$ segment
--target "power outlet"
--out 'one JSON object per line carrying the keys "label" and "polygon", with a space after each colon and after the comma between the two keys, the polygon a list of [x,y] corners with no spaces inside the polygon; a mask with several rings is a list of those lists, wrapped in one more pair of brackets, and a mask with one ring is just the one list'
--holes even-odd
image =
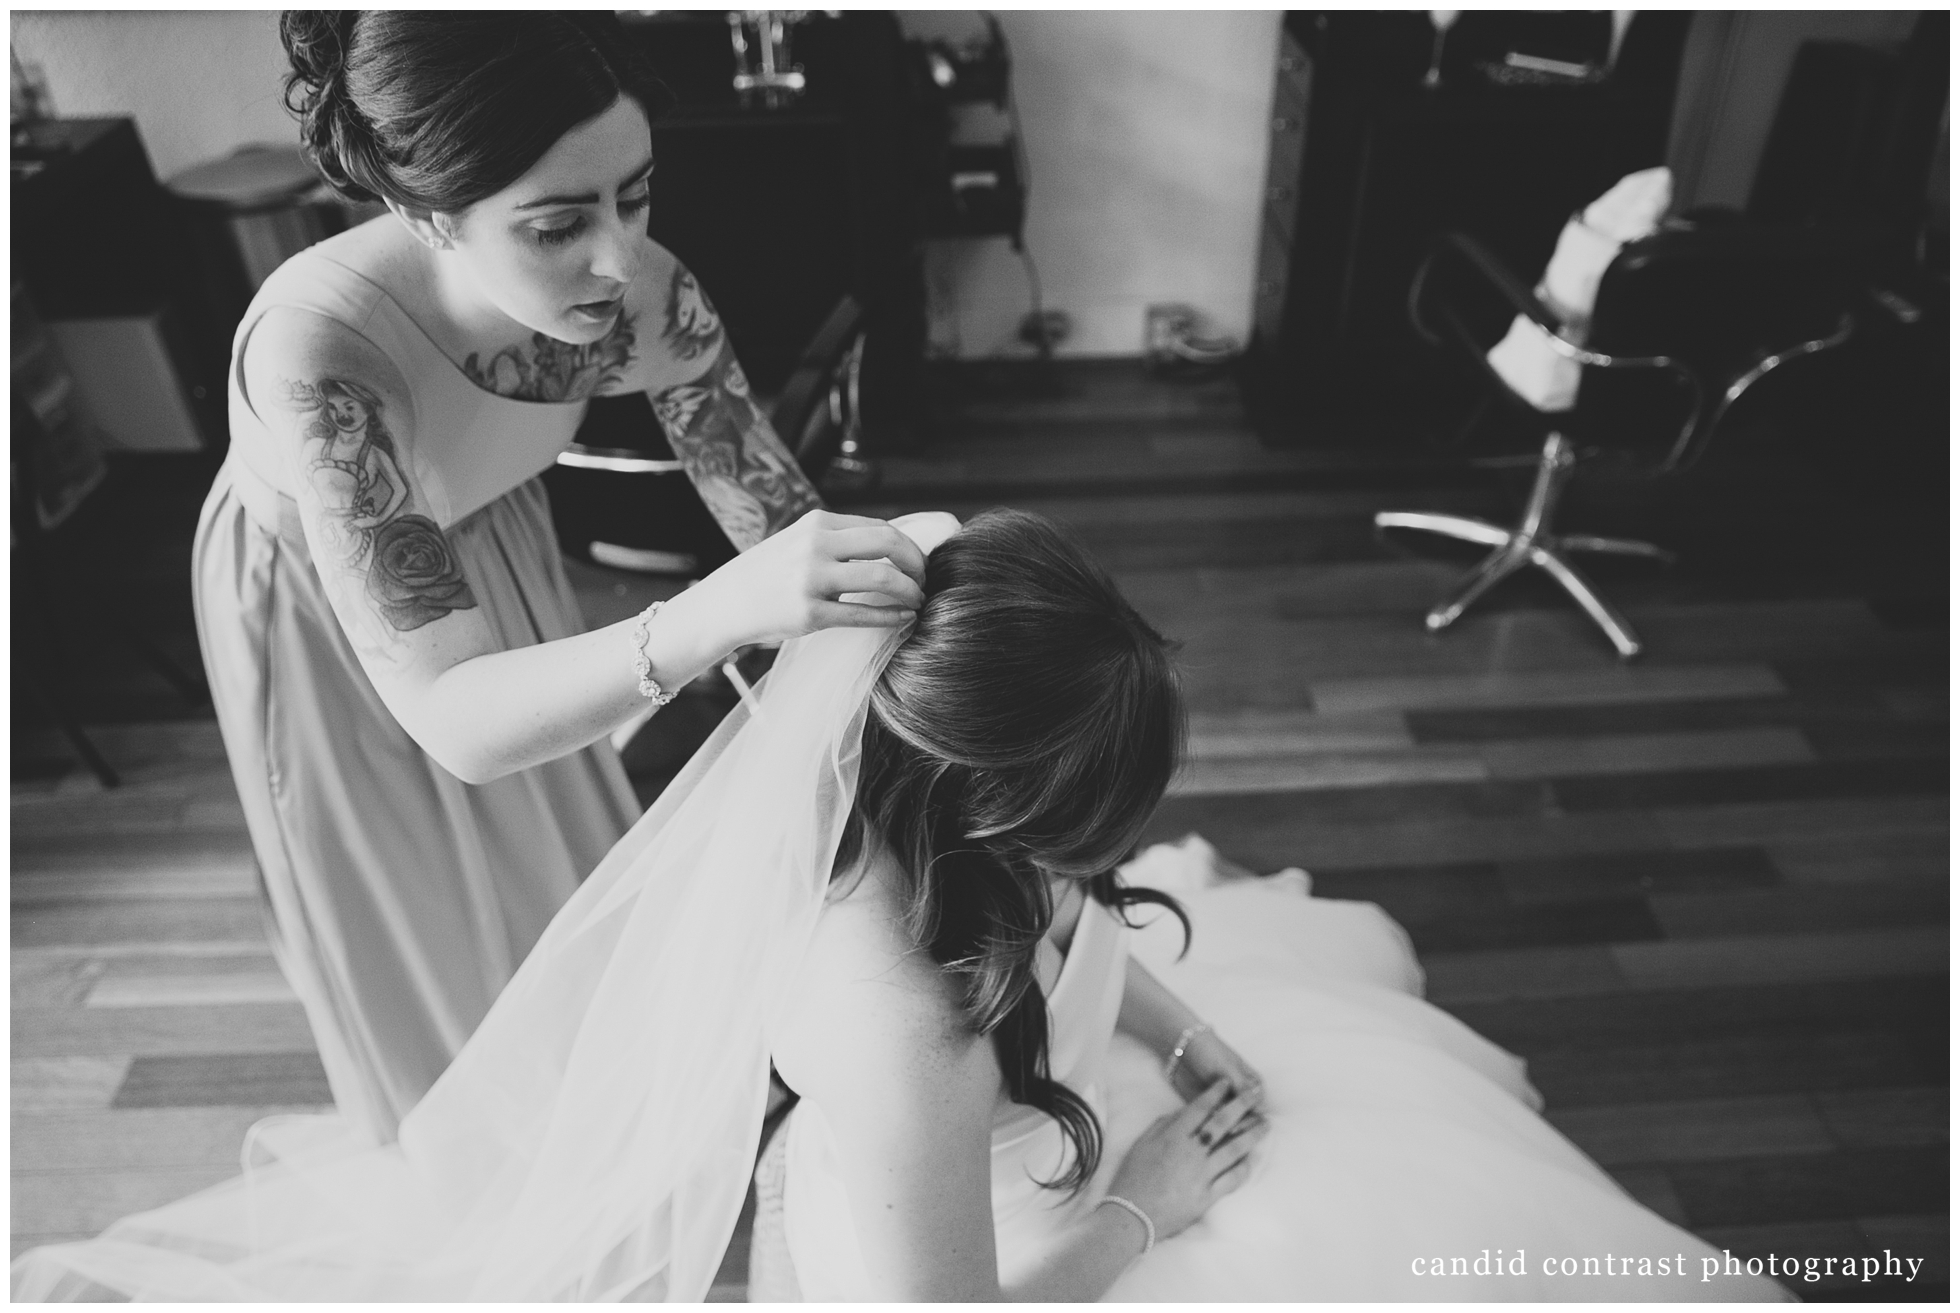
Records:
{"label": "power outlet", "polygon": [[1144,341],[1146,355],[1153,361],[1166,362],[1177,358],[1177,343],[1195,327],[1197,313],[1191,306],[1180,303],[1161,303],[1147,306],[1145,310]]}
{"label": "power outlet", "polygon": [[1161,367],[1210,366],[1229,360],[1239,350],[1239,343],[1228,337],[1209,337],[1204,335],[1206,322],[1195,308],[1182,302],[1147,305],[1145,313],[1145,341],[1146,355],[1153,365]]}

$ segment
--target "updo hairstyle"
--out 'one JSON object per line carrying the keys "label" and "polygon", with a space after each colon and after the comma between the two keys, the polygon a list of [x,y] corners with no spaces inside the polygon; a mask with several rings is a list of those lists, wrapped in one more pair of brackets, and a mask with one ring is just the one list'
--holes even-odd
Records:
{"label": "updo hairstyle", "polygon": [[622,94],[638,100],[651,119],[668,108],[672,99],[633,50],[618,19],[611,11],[511,12],[389,11],[285,11],[280,33],[292,67],[285,80],[284,103],[301,119],[303,147],[334,191],[352,201],[388,200],[409,209],[455,214],[501,190],[526,173],[568,130],[605,112]]}
{"label": "updo hairstyle", "polygon": [[965,1019],[974,1032],[992,1037],[1010,1097],[1055,1116],[1074,1151],[1072,1163],[1049,1185],[1073,1190],[1091,1178],[1100,1155],[1100,1127],[1087,1105],[1048,1073],[1048,1010],[1035,973],[1036,952],[1053,919],[1049,876],[1081,879],[1094,900],[1110,908],[1157,902],[1184,916],[1166,894],[1121,886],[1114,868],[1131,854],[1180,761],[1185,719],[1169,645],[1122,597],[1112,580],[1051,522],[1030,513],[996,509],[973,518],[927,557],[924,593],[914,632],[897,648],[870,695],[853,823],[844,836],[836,872],[844,874],[873,837],[892,853],[906,880],[906,929],[960,985]]}

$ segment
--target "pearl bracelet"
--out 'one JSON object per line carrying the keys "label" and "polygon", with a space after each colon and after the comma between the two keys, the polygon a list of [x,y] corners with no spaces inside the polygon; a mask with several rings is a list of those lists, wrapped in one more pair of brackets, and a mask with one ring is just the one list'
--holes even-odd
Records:
{"label": "pearl bracelet", "polygon": [[1172,1082],[1176,1071],[1192,1041],[1202,1035],[1211,1031],[1212,1027],[1207,1023],[1198,1023],[1183,1029],[1165,1063],[1164,1075],[1167,1082]]}
{"label": "pearl bracelet", "polygon": [[664,600],[654,602],[639,614],[630,633],[630,639],[635,670],[638,677],[640,693],[652,701],[655,711],[665,706],[677,696],[677,692],[665,690],[652,676],[651,660],[646,651],[649,621],[656,615],[664,604]]}
{"label": "pearl bracelet", "polygon": [[1097,1206],[1114,1205],[1127,1211],[1136,1217],[1142,1224],[1145,1229],[1145,1242],[1143,1253],[1147,1254],[1154,1246],[1156,1239],[1156,1229],[1150,1217],[1141,1207],[1126,1198],[1111,1194],[1104,1197]]}

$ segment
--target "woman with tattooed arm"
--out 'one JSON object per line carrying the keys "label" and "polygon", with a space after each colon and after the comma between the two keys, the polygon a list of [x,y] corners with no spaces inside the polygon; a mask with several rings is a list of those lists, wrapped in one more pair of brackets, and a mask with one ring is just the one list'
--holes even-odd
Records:
{"label": "woman with tattooed arm", "polygon": [[[908,538],[882,521],[827,513],[755,403],[710,301],[686,269],[644,231],[653,171],[649,122],[663,98],[607,13],[287,12],[288,97],[320,172],[346,197],[383,200],[392,212],[297,255],[266,281],[236,332],[229,390],[232,449],[203,510],[195,552],[195,606],[220,722],[261,870],[276,954],[306,1009],[340,1110],[383,1141],[451,1060],[552,915],[639,813],[607,734],[738,648],[830,627],[902,625],[919,601],[923,560]],[[557,551],[539,475],[572,438],[589,397],[643,391],[704,500],[742,554],[664,606],[605,629],[584,633]]]}

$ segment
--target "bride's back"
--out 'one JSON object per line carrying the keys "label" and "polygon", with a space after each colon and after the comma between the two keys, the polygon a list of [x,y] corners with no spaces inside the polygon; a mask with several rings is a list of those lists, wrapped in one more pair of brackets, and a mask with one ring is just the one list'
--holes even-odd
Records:
{"label": "bride's back", "polygon": [[771,1035],[773,1064],[788,1086],[803,1095],[824,1091],[857,1102],[877,1098],[890,1087],[872,1079],[873,1066],[891,1040],[901,1040],[899,1057],[909,1065],[913,1054],[960,1054],[977,1047],[987,1055],[987,1063],[973,1067],[973,1077],[999,1085],[989,1046],[966,1027],[957,987],[912,939],[905,926],[907,879],[888,850],[866,854],[833,887],[796,975],[789,1005],[779,1016]]}
{"label": "bride's back", "polygon": [[[1046,520],[1020,511],[981,514],[930,554],[917,629],[894,653],[870,695],[857,797],[826,908],[773,1041],[777,1068],[791,1088],[818,1104],[856,1181],[852,1199],[880,1198],[896,1179],[926,1171],[949,1200],[987,1199],[987,1139],[1004,1099],[1054,1116],[1071,1144],[1073,1164],[1055,1184],[1072,1187],[1095,1168],[1101,1129],[1079,1096],[1047,1075],[1048,1016],[1036,967],[1059,889],[1075,882],[1106,905],[1148,900],[1150,894],[1119,889],[1112,870],[1132,849],[1171,776],[1182,741],[1182,711],[1167,645],[1073,541]],[[877,1271],[907,1262],[904,1253],[873,1254],[865,1255]],[[991,1235],[990,1218],[968,1219]]]}

